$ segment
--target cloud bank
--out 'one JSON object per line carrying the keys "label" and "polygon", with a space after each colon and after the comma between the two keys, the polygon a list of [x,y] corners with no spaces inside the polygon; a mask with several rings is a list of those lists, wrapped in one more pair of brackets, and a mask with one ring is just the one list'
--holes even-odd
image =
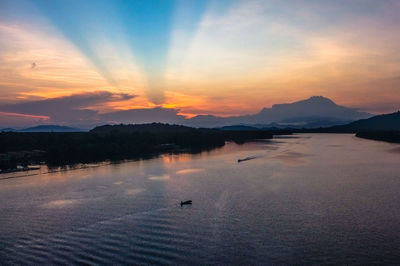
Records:
{"label": "cloud bank", "polygon": [[[24,117],[24,121],[30,119],[36,121],[40,118],[42,120],[50,123],[69,124],[89,124],[94,123],[99,120],[101,116],[96,108],[96,107],[111,103],[133,99],[137,95],[122,93],[115,93],[104,91],[97,91],[99,92],[84,93],[61,97],[39,100],[0,105],[0,112],[3,112],[3,117],[5,116]],[[0,121],[2,124],[7,122],[4,118]]]}

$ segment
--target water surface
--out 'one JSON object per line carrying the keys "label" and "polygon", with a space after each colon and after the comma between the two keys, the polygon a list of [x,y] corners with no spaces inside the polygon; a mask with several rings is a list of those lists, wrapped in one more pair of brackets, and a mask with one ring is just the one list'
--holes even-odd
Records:
{"label": "water surface", "polygon": [[[400,259],[400,145],[361,139],[345,134],[301,134],[294,137],[247,143],[243,145],[229,144],[220,149],[200,154],[165,155],[155,159],[106,165],[51,173],[44,169],[29,176],[0,180],[0,260],[2,264],[201,264],[363,264],[371,263],[396,264]],[[193,205],[180,207],[179,201],[193,200]],[[253,159],[238,163],[238,159],[248,157]]]}

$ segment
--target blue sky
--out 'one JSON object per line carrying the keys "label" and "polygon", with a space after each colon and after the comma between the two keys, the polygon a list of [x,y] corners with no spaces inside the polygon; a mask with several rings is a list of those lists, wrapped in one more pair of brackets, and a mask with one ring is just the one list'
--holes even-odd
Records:
{"label": "blue sky", "polygon": [[6,3],[2,16],[10,21],[17,22],[35,23],[38,17],[46,19],[54,26],[86,56],[91,62],[109,81],[113,81],[102,61],[93,52],[91,42],[99,35],[106,36],[116,42],[123,41],[128,45],[145,70],[154,74],[163,70],[170,43],[171,31],[174,23],[180,22],[180,27],[184,27],[187,32],[195,32],[197,25],[206,9],[209,1],[162,1],[156,0],[134,1],[125,1],[121,0],[109,1],[102,0],[94,1],[75,1],[71,0],[23,1],[17,0]]}

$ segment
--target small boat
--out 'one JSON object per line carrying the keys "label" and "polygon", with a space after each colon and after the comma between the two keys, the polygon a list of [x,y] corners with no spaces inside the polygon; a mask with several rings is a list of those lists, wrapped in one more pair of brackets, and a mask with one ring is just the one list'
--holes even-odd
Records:
{"label": "small boat", "polygon": [[192,200],[189,200],[185,201],[182,202],[182,200],[180,204],[181,206],[186,205],[191,205],[192,204]]}
{"label": "small boat", "polygon": [[247,157],[242,159],[238,159],[238,163],[245,161],[251,160],[256,158],[256,156],[250,156],[252,157]]}

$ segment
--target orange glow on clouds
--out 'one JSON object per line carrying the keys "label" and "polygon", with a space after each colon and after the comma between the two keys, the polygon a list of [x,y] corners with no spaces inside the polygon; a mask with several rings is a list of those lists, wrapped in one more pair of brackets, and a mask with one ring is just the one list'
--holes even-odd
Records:
{"label": "orange glow on clouds", "polygon": [[38,119],[47,120],[51,118],[48,116],[32,115],[16,113],[4,112],[0,112],[1,117],[2,116],[17,117],[25,118]]}
{"label": "orange glow on clouds", "polygon": [[[47,21],[43,20],[33,25],[10,23],[0,20],[0,38],[2,42],[0,53],[0,104],[60,97],[91,92],[103,91],[138,95],[132,99],[116,100],[85,107],[102,113],[119,110],[160,107],[179,110],[179,114],[189,117],[199,114],[211,114],[224,116],[254,113],[275,103],[290,102],[316,95],[324,95],[343,105],[362,108],[367,111],[384,110],[381,106],[400,102],[400,27],[395,23],[390,24],[383,19],[389,17],[396,21],[396,7],[381,5],[374,15],[361,15],[345,22],[312,28],[271,16],[273,7],[269,1],[239,1],[222,12],[217,12],[212,5],[206,11],[194,32],[187,32],[179,27],[173,27],[165,68],[161,70],[144,70],[143,64],[137,60],[138,55],[129,47],[126,36],[118,33],[122,30],[117,28],[112,38],[101,31],[96,31],[86,36],[89,46],[107,71],[102,71],[69,40]],[[318,12],[311,14],[309,9],[294,10],[290,5],[280,3],[299,21],[310,24],[319,22]],[[153,95],[159,96],[160,102],[155,101]],[[48,119],[48,117],[35,117],[31,119]]]}

